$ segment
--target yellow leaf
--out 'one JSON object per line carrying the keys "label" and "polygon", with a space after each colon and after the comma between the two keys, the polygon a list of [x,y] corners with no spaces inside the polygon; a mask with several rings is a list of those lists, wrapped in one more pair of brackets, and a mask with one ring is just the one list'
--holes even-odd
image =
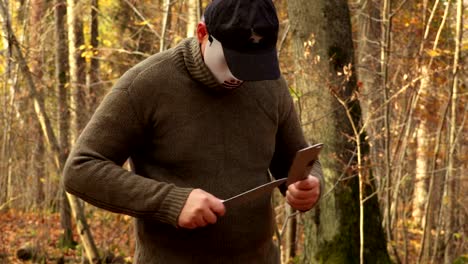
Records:
{"label": "yellow leaf", "polygon": [[177,35],[175,36],[174,37],[174,42],[178,42],[182,40],[183,38],[181,36]]}
{"label": "yellow leaf", "polygon": [[464,42],[466,43],[463,43],[461,50],[462,48],[462,51],[464,51],[468,50],[468,42]]}
{"label": "yellow leaf", "polygon": [[146,20],[143,21],[134,23],[136,24],[134,25],[143,26],[148,24],[150,23]]}
{"label": "yellow leaf", "polygon": [[444,196],[442,200],[442,204],[444,205],[448,205],[449,203],[449,198],[446,196]]}
{"label": "yellow leaf", "polygon": [[429,56],[434,57],[440,56],[442,54],[438,51],[436,50],[432,50],[433,49],[429,50],[426,50],[426,52]]}

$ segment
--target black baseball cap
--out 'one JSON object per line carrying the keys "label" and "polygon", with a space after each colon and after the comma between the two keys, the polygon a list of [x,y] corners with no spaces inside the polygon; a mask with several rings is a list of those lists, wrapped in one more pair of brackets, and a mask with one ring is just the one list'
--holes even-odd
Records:
{"label": "black baseball cap", "polygon": [[219,41],[222,45],[225,58],[230,70],[235,77],[241,80],[248,81],[271,80],[280,78],[280,72],[276,47],[279,25],[275,7],[272,0],[213,0],[207,7],[204,14],[205,22],[209,34]]}

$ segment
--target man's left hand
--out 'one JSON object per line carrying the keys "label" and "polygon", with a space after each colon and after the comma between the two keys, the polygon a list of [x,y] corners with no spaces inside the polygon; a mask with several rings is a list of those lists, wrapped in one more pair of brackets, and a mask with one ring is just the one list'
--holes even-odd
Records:
{"label": "man's left hand", "polygon": [[307,211],[311,209],[317,202],[319,198],[320,194],[320,182],[318,178],[310,175],[306,179],[294,183],[289,185],[286,194],[286,199],[290,206],[295,209],[301,211]]}

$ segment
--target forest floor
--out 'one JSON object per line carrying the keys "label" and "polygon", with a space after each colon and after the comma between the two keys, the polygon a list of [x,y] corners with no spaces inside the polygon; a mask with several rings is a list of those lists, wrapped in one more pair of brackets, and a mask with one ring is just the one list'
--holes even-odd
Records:
{"label": "forest floor", "polygon": [[[60,221],[60,217],[59,213],[22,212],[15,210],[11,210],[4,212],[0,212],[0,263],[70,263],[81,263],[83,250],[79,245],[74,248],[62,249],[58,246],[61,233]],[[90,225],[95,242],[99,250],[101,255],[109,256],[107,263],[131,263],[134,250],[133,227],[133,222],[131,218],[127,216],[115,214],[101,210],[89,210],[88,215],[88,219],[93,219],[93,221],[88,223]],[[35,259],[24,262],[18,259],[16,255],[18,250],[22,248],[26,248],[35,249],[36,255]],[[80,241],[74,226],[73,232],[75,241]]]}
{"label": "forest floor", "polygon": [[[10,264],[23,263],[82,263],[83,250],[79,245],[74,248],[61,249],[58,245],[61,233],[60,218],[59,213],[41,212],[24,212],[16,210],[0,211],[0,264],[6,263]],[[105,263],[115,263],[124,264],[131,263],[134,250],[134,243],[133,222],[131,217],[115,214],[102,210],[92,208],[88,208],[87,213],[87,218],[89,222],[95,242],[100,252],[100,256],[108,256]],[[407,235],[408,242],[406,245],[408,257],[404,258],[405,246],[402,240],[395,244],[396,249],[400,256],[403,263],[416,263],[417,259],[417,253],[420,247],[420,239],[422,234],[416,230],[409,229]],[[17,258],[17,251],[22,248],[32,248],[36,249],[37,256],[35,260],[31,260],[24,262]],[[73,231],[75,241],[80,241],[74,226]],[[392,254],[391,249],[388,253]]]}

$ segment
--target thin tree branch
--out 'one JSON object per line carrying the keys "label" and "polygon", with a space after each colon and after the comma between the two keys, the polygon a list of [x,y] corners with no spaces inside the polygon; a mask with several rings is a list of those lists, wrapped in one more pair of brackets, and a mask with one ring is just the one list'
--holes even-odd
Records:
{"label": "thin tree branch", "polygon": [[153,33],[160,39],[161,39],[161,35],[154,29],[151,23],[149,23],[149,22],[129,0],[124,0],[134,12],[145,24],[150,30]]}

